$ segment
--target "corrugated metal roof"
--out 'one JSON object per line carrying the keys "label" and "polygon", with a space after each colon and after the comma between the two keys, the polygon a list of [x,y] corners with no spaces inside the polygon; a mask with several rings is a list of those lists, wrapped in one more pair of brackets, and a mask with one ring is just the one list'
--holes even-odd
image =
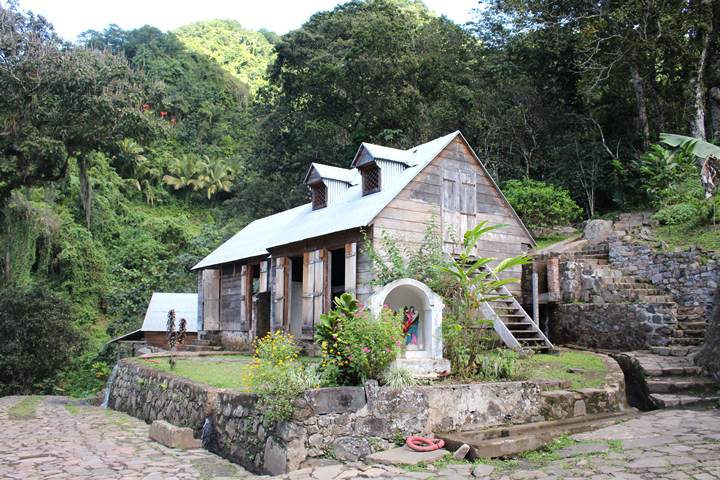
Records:
{"label": "corrugated metal roof", "polygon": [[186,332],[197,332],[197,318],[198,294],[194,293],[162,293],[154,292],[148,307],[141,331],[167,331],[167,315],[170,310],[174,308],[176,317],[175,329],[178,329],[181,317],[187,320]]}
{"label": "corrugated metal roof", "polygon": [[[362,197],[362,186],[358,183],[349,188],[328,206],[314,211],[311,203],[253,222],[196,265],[193,269],[205,268],[261,255],[269,255],[268,249],[320,236],[366,226],[388,205],[417,174],[421,171],[452,141],[461,134],[457,131],[450,134],[406,151],[366,144],[362,144],[373,149],[370,153],[384,159],[405,162],[409,167],[402,172],[382,191]],[[334,169],[336,167],[320,166]]]}
{"label": "corrugated metal roof", "polygon": [[317,171],[321,178],[333,179],[355,185],[359,183],[359,173],[357,169],[345,169],[337,167],[315,163],[310,166]]}
{"label": "corrugated metal roof", "polygon": [[274,236],[278,234],[293,217],[299,214],[308,205],[304,205],[274,215],[257,220],[251,223],[211,253],[195,266],[193,270],[215,266],[234,261],[269,254],[266,248]]}
{"label": "corrugated metal roof", "polygon": [[362,196],[362,188],[360,184],[352,186],[331,204],[324,208],[312,211],[312,204],[303,205],[299,214],[291,219],[267,245],[267,249],[296,242],[306,239],[366,226],[388,205],[413,178],[443,150],[460,132],[450,134],[409,150],[409,152],[417,151],[418,164],[408,168],[398,175],[384,190],[367,196]]}
{"label": "corrugated metal roof", "polygon": [[408,164],[407,157],[408,159],[410,153],[413,149],[407,151],[363,142],[358,152],[364,147],[373,158],[383,159]]}

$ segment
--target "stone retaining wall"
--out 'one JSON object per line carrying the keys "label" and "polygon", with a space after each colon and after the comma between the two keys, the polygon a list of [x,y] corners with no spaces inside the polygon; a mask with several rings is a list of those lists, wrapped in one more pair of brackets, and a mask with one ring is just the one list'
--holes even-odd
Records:
{"label": "stone retaining wall", "polygon": [[609,241],[609,260],[612,267],[621,270],[626,274],[635,276],[651,283],[665,293],[673,296],[673,300],[681,306],[692,307],[704,307],[708,320],[711,316],[714,296],[720,274],[718,263],[718,254],[713,252],[705,252],[695,247],[691,247],[687,251],[671,253],[662,251],[654,252],[649,245],[638,245],[611,237]]}
{"label": "stone retaining wall", "polygon": [[581,345],[586,347],[626,351],[640,349],[647,349],[651,346],[667,346],[677,320],[672,303],[617,303],[615,304],[558,304],[555,313],[555,317],[551,325],[551,337],[557,342],[565,344]]}
{"label": "stone retaining wall", "polygon": [[601,388],[545,391],[535,381],[436,385],[399,389],[379,387],[376,381],[368,381],[364,387],[341,387],[310,390],[296,402],[293,419],[265,425],[262,414],[256,409],[257,395],[230,389],[219,389],[185,379],[126,359],[121,361],[111,391],[109,406],[147,421],[165,420],[177,426],[193,426],[198,439],[207,417],[213,421],[213,434],[207,445],[210,450],[255,472],[276,475],[300,468],[330,463],[337,460],[355,461],[372,452],[392,448],[397,435],[404,437],[414,434],[430,435],[442,431],[466,431],[507,424],[519,424],[598,413],[626,410],[624,376],[614,360],[601,356],[609,368],[605,383]]}

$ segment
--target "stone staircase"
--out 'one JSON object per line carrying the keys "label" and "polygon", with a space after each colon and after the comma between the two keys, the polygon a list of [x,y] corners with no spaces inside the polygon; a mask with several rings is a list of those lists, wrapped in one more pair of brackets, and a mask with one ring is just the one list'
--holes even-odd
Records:
{"label": "stone staircase", "polygon": [[186,345],[183,347],[183,351],[190,352],[204,352],[219,351],[223,350],[220,340],[218,332],[199,332],[199,338],[192,340],[192,345]]}
{"label": "stone staircase", "polygon": [[588,267],[582,271],[583,293],[583,302],[596,304],[615,303],[631,303],[652,305],[658,318],[653,318],[653,323],[662,323],[671,327],[669,345],[685,347],[701,345],[705,334],[705,307],[682,306],[673,301],[672,296],[664,294],[661,290],[653,286],[647,279],[625,274],[609,265],[609,249],[606,241],[597,246],[585,247],[580,251],[572,254],[574,259],[581,262]]}
{"label": "stone staircase", "polygon": [[711,405],[720,400],[720,385],[715,381],[700,367],[696,365],[696,359],[700,351],[700,347],[676,347],[654,347],[650,350],[626,352],[613,355],[625,373],[629,400],[631,405],[644,410]]}

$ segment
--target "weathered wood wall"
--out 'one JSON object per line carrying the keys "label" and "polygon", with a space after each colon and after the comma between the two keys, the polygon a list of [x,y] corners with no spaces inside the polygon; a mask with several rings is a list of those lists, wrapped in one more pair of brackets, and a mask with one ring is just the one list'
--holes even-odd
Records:
{"label": "weathered wood wall", "polygon": [[[403,190],[374,220],[375,236],[374,244],[378,249],[382,229],[400,237],[410,243],[418,246],[423,243],[427,223],[434,212],[437,222],[443,230],[444,249],[449,253],[457,253],[461,250],[453,241],[446,226],[451,225],[457,238],[462,239],[463,234],[484,220],[488,220],[488,225],[510,224],[509,226],[485,234],[473,252],[477,256],[499,258],[490,265],[494,266],[503,259],[522,254],[533,242],[509,206],[463,140],[458,136],[427,166]],[[509,276],[520,279],[521,271],[519,267],[506,272],[503,278]],[[512,293],[521,294],[520,284],[511,284],[507,286]]]}

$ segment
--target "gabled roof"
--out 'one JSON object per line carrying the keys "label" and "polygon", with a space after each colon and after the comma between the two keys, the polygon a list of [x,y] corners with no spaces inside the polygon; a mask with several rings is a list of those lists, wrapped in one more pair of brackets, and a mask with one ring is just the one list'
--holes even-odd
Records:
{"label": "gabled roof", "polygon": [[359,148],[353,161],[351,166],[356,166],[360,155],[363,150],[367,151],[374,159],[382,159],[406,164],[410,165],[408,161],[409,154],[413,149],[406,151],[388,147],[371,144],[363,142]]}
{"label": "gabled roof", "polygon": [[148,306],[141,331],[167,331],[167,315],[170,310],[174,308],[176,317],[175,326],[176,331],[179,327],[180,319],[184,317],[187,321],[186,332],[197,332],[197,317],[198,297],[198,293],[163,293],[155,292],[152,297]]}
{"label": "gabled roof", "polygon": [[304,180],[304,184],[315,183],[315,178],[322,179],[330,179],[339,181],[354,185],[359,184],[359,172],[355,169],[345,169],[337,167],[315,163],[312,163],[310,168]]}
{"label": "gabled roof", "polygon": [[[207,268],[230,262],[269,254],[269,249],[325,235],[367,226],[407,185],[417,175],[444,149],[458,136],[464,139],[459,131],[458,131],[405,151],[363,143],[359,150],[358,154],[364,149],[378,158],[405,163],[409,167],[400,173],[382,190],[376,193],[364,196],[359,182],[352,185],[328,206],[313,211],[311,202],[284,212],[257,220],[246,227],[200,262],[193,269]],[[333,169],[332,171],[354,171],[314,164],[314,167]],[[477,157],[474,156],[481,168],[486,171]]]}

